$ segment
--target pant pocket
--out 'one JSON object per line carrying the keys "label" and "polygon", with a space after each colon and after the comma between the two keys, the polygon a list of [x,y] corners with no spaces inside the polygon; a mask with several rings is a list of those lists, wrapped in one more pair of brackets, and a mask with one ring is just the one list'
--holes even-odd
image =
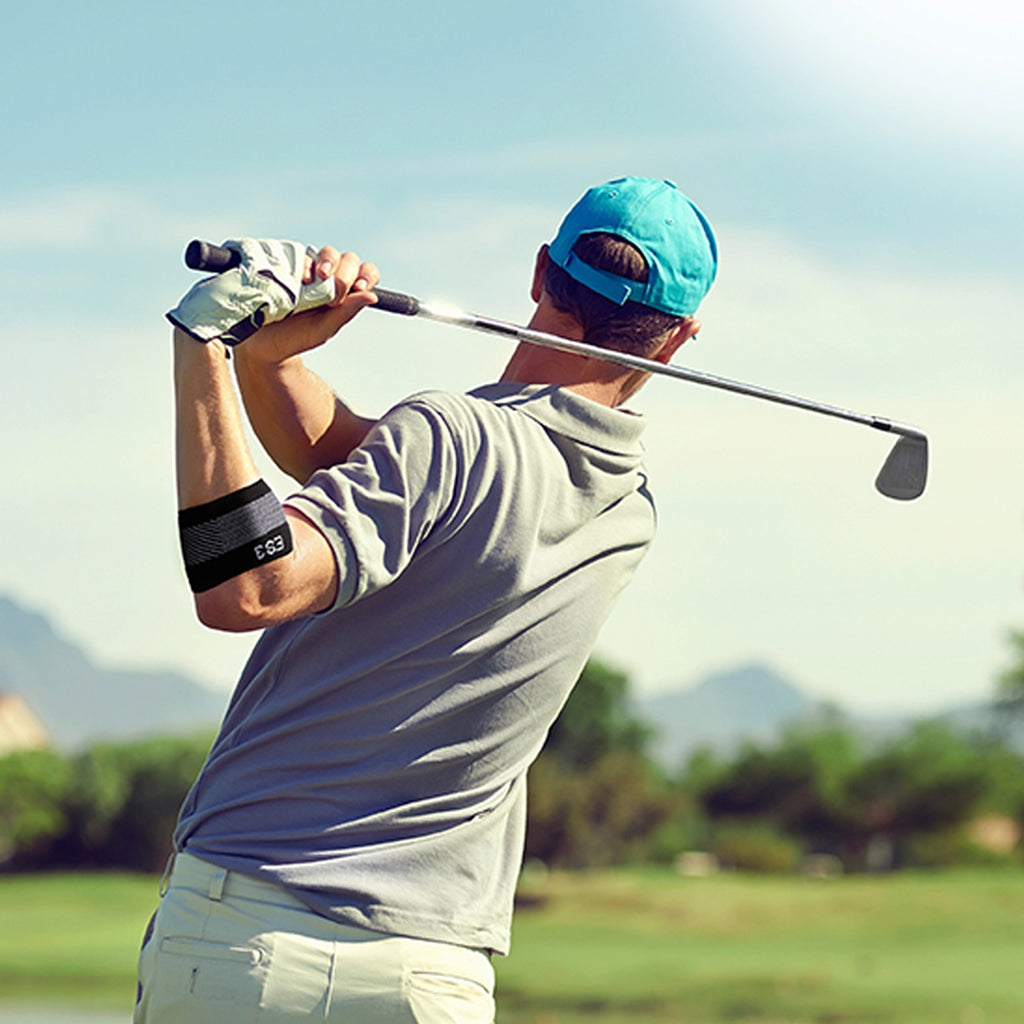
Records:
{"label": "pant pocket", "polygon": [[478,981],[452,973],[418,969],[412,969],[407,972],[405,988],[409,1007],[417,1024],[492,1024],[494,1017],[494,1001],[492,991]]}
{"label": "pant pocket", "polygon": [[160,943],[161,952],[191,959],[243,964],[254,966],[260,963],[263,958],[263,952],[257,948],[237,945],[229,945],[203,940],[166,937]]}
{"label": "pant pocket", "polygon": [[263,951],[254,947],[232,945],[187,938],[163,937],[154,950],[150,977],[144,987],[139,1020],[170,1024],[229,1024],[233,1021],[251,1020],[259,1004],[263,985]]}

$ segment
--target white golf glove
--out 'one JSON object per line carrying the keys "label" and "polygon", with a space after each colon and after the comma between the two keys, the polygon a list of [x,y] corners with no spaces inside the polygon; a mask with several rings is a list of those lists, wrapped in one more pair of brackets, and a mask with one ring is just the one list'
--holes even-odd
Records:
{"label": "white golf glove", "polygon": [[242,342],[265,324],[278,321],[293,313],[301,312],[330,302],[335,296],[334,279],[318,280],[304,286],[305,257],[314,253],[298,242],[272,240],[241,239],[225,241],[224,247],[241,253],[239,266],[200,281],[189,290],[176,307],[166,314],[168,319],[198,341],[207,342],[215,339],[232,346]]}

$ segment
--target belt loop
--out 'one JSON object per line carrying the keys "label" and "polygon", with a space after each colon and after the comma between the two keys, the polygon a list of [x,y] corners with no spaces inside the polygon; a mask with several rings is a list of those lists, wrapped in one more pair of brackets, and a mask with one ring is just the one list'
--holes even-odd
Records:
{"label": "belt loop", "polygon": [[169,880],[172,872],[176,857],[176,852],[172,851],[168,857],[160,882],[158,892],[161,899],[166,895],[169,887]]}
{"label": "belt loop", "polygon": [[221,901],[224,888],[228,873],[226,869],[217,867],[211,880],[208,892],[209,899],[216,901]]}

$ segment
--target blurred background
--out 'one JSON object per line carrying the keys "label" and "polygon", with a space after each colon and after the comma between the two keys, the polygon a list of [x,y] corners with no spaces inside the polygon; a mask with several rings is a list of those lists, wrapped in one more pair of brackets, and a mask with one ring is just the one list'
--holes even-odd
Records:
{"label": "blurred background", "polygon": [[[652,552],[603,632],[575,724],[566,724],[537,775],[533,856],[548,867],[599,865],[640,857],[672,865],[690,848],[735,864],[746,839],[713,824],[769,825],[754,859],[797,870],[807,855],[825,851],[849,871],[959,859],[952,831],[997,811],[1020,822],[1013,703],[993,714],[993,701],[1020,693],[1024,648],[1011,632],[1024,624],[1024,480],[1021,473],[1024,98],[1016,43],[1024,13],[999,1],[859,0],[309,2],[296,9],[255,0],[170,5],[53,3],[6,9],[0,34],[0,80],[6,100],[0,170],[0,731],[8,748],[49,749],[48,779],[7,763],[5,857],[18,847],[17,826],[46,863],[111,864],[98,850],[130,820],[150,837],[127,866],[152,871],[165,853],[166,824],[254,639],[212,634],[194,622],[175,539],[169,328],[163,317],[194,277],[182,265],[190,238],[289,237],[356,251],[381,266],[385,286],[521,323],[528,317],[531,260],[589,185],[627,173],[671,178],[707,212],[721,243],[720,277],[701,311],[703,330],[677,363],[836,405],[911,423],[929,434],[932,478],[923,497],[909,504],[885,500],[871,486],[891,440],[865,428],[669,380],[653,380],[633,404],[649,418],[645,440],[661,530]],[[499,340],[367,311],[311,361],[364,414],[426,388],[467,389],[496,377],[509,349]],[[607,792],[644,792],[650,816],[566,847],[567,806],[609,806]],[[156,818],[141,825],[125,779],[149,778],[135,799]],[[283,496],[293,487],[264,459],[259,468]],[[57,817],[23,824],[52,794]],[[815,825],[810,805],[850,812]],[[154,734],[187,735],[153,755]],[[601,760],[610,750],[629,755],[616,768]]]}

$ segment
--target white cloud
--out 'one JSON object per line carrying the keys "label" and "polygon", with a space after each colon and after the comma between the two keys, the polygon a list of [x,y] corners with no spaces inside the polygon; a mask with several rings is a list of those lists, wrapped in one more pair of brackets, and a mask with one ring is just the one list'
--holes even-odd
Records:
{"label": "white cloud", "polygon": [[[959,696],[985,696],[1003,657],[1002,630],[1023,620],[1024,484],[1015,472],[1021,362],[1016,287],[1011,281],[881,276],[840,269],[783,239],[722,227],[723,272],[703,315],[706,330],[678,361],[727,376],[918,424],[932,439],[932,480],[924,499],[907,505],[887,502],[871,486],[891,439],[866,428],[671,381],[653,380],[637,404],[649,412],[647,447],[662,520],[660,540],[602,636],[600,649],[649,689],[750,657],[765,658],[825,696],[860,705],[934,705]],[[0,519],[18,526],[19,542],[0,562],[0,587],[49,612],[105,662],[179,665],[221,684],[233,678],[252,640],[210,634],[194,624],[174,539],[169,351],[159,311],[146,323],[79,321],[56,310],[46,321],[25,317],[2,327],[20,346],[17,377],[8,377],[0,417],[0,440],[6,452]],[[398,276],[394,286],[434,287],[488,315],[525,316],[529,265],[550,211],[529,203],[451,208],[424,202],[408,206],[402,230],[385,231],[381,246]],[[310,361],[363,411],[377,412],[409,392],[431,387],[468,388],[499,373],[509,346],[465,331],[368,312]],[[260,468],[281,492],[290,486],[263,460]]]}
{"label": "white cloud", "polygon": [[142,192],[112,187],[64,186],[10,196],[0,205],[0,247],[14,252],[46,250],[53,251],[79,250],[99,247],[104,250],[127,239],[152,246],[163,246],[180,237],[180,217]]}
{"label": "white cloud", "polygon": [[725,0],[718,10],[737,31],[757,40],[757,59],[764,60],[814,94],[827,97],[834,109],[916,133],[925,130],[955,147],[966,139],[1005,151],[1011,145],[1020,154],[1024,133],[1024,91],[1020,87],[1019,41],[1024,20],[1020,7],[1000,0],[978,0],[969,6],[955,0],[859,0],[855,3],[833,4],[804,0]]}
{"label": "white cloud", "polygon": [[[976,274],[966,270],[924,274],[912,267],[900,272],[848,268],[788,240],[769,234],[754,234],[724,226],[718,230],[724,255],[719,279],[700,314],[706,326],[697,344],[683,353],[697,365],[712,364],[726,376],[736,367],[766,387],[799,392],[805,380],[827,390],[809,397],[841,406],[864,400],[911,401],[971,390],[1012,389],[1014,369],[1024,370],[1024,355],[1017,330],[1024,304],[1012,275]],[[859,410],[905,419],[899,408]]]}
{"label": "white cloud", "polygon": [[642,635],[643,663],[635,668],[647,687],[682,681],[740,657],[763,658],[789,669],[824,695],[865,706],[936,706],[953,698],[987,696],[1003,655],[1003,630],[1023,617],[1024,480],[1009,468],[1018,462],[1019,388],[1022,366],[1017,288],[1011,280],[877,276],[840,270],[782,240],[722,231],[728,263],[703,313],[705,331],[691,352],[684,348],[677,361],[776,389],[916,424],[930,434],[932,477],[924,498],[906,505],[884,500],[871,485],[893,439],[861,426],[676,383],[653,381],[644,400],[650,416],[649,461],[661,509],[662,535],[654,558],[641,571],[642,599],[628,595],[610,625],[605,641],[628,655],[631,639]]}

